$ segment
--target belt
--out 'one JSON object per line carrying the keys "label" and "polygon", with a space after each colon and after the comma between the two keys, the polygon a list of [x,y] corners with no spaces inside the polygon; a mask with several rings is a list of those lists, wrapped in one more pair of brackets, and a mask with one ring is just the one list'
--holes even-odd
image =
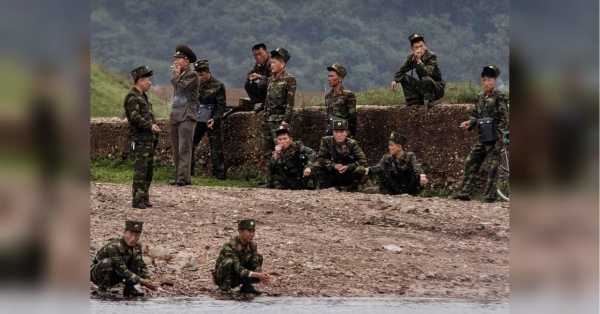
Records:
{"label": "belt", "polygon": [[285,109],[271,109],[267,112],[270,114],[283,114],[285,113]]}

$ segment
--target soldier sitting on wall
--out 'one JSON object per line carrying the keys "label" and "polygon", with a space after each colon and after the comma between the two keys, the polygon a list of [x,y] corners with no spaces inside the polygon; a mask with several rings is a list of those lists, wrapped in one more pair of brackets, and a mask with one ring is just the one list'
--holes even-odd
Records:
{"label": "soldier sitting on wall", "polygon": [[312,171],[313,165],[317,158],[316,152],[299,141],[294,142],[290,130],[290,126],[286,124],[278,127],[275,132],[277,136],[277,144],[269,163],[269,169],[270,175],[274,183],[274,187],[278,189],[290,189],[294,190],[305,189],[314,189],[316,177],[314,172]]}

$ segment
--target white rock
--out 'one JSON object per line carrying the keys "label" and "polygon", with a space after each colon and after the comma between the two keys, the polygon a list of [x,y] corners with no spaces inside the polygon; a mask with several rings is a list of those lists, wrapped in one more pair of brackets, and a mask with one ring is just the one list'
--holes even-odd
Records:
{"label": "white rock", "polygon": [[402,252],[403,249],[401,247],[391,244],[390,245],[386,245],[382,247],[388,251],[395,252],[393,253],[398,253]]}

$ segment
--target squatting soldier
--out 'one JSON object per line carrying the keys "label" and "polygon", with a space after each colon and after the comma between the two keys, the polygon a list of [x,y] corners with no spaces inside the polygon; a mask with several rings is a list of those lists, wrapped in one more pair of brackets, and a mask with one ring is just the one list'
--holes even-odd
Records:
{"label": "squatting soldier", "polygon": [[328,123],[325,132],[326,137],[333,135],[331,122],[335,119],[344,119],[348,121],[350,136],[354,138],[356,135],[357,113],[356,108],[356,96],[349,90],[345,89],[341,84],[347,73],[346,69],[341,65],[335,62],[331,67],[327,67],[328,71],[328,85],[333,88],[329,93],[325,95],[325,104],[328,116]]}
{"label": "squatting soldier", "polygon": [[[408,37],[413,53],[408,56],[406,61],[396,73],[391,84],[392,91],[396,91],[396,86],[397,82],[401,83],[406,100],[407,106],[424,104],[424,99],[428,101],[428,107],[431,108],[436,105],[436,100],[441,99],[444,95],[445,83],[441,76],[441,72],[437,64],[437,59],[436,55],[427,49],[424,40],[423,35],[414,33]],[[412,76],[413,70],[416,70],[418,79]],[[411,70],[411,75],[407,74]]]}
{"label": "squatting soldier", "polygon": [[172,150],[175,166],[175,173],[174,180],[169,184],[174,185],[182,186],[191,184],[191,169],[193,138],[194,128],[196,124],[198,105],[199,84],[198,75],[188,66],[198,60],[191,49],[184,45],[179,44],[174,55],[173,78],[171,82],[174,88],[174,92],[172,110],[170,117]]}
{"label": "squatting soldier", "polygon": [[92,282],[98,285],[98,295],[102,297],[106,296],[109,288],[125,280],[125,287],[123,291],[124,296],[142,296],[145,295],[133,286],[138,283],[152,290],[157,290],[158,284],[153,282],[150,278],[147,267],[142,258],[142,245],[139,241],[142,230],[143,222],[133,221],[126,221],[124,233],[122,237],[109,243],[99,250],[90,268],[90,278]]}
{"label": "squatting soldier", "polygon": [[270,176],[274,182],[275,189],[290,189],[294,190],[305,189],[315,189],[316,176],[312,169],[317,157],[315,151],[308,147],[303,145],[301,141],[294,141],[290,129],[289,125],[281,125],[276,129],[277,140],[277,144],[269,163]]}
{"label": "squatting soldier", "polygon": [[[286,65],[290,58],[288,51],[283,48],[278,48],[275,50],[271,51],[271,67],[273,75],[269,78],[267,92],[264,109],[264,117],[261,126],[261,131],[263,139],[263,155],[266,162],[270,159],[275,146],[275,140],[276,138],[275,131],[281,124],[290,124],[293,114],[293,110],[295,102],[296,82],[296,78],[285,71]],[[264,187],[270,188],[274,187],[273,181],[268,176],[268,170],[266,174],[267,179]]]}
{"label": "squatting soldier", "polygon": [[377,165],[365,169],[367,175],[372,174],[378,176],[379,193],[388,194],[392,195],[405,194],[416,195],[427,184],[428,180],[416,158],[415,154],[404,150],[405,143],[407,139],[402,135],[393,131],[390,136],[388,149],[390,154],[385,154]]}
{"label": "squatting soldier", "polygon": [[252,70],[249,71],[244,87],[251,101],[252,105],[259,103],[264,105],[265,98],[267,93],[268,79],[272,76],[271,63],[271,59],[264,43],[260,43],[253,46],[252,49],[253,56],[256,62]]}
{"label": "squatting soldier", "polygon": [[460,127],[464,130],[470,131],[477,125],[479,133],[479,139],[478,143],[474,145],[465,163],[465,168],[462,182],[460,192],[451,198],[467,201],[470,200],[470,196],[473,192],[475,184],[476,176],[485,158],[489,158],[488,180],[487,181],[484,202],[494,202],[496,198],[498,171],[503,134],[507,129],[507,99],[504,93],[495,89],[496,85],[496,78],[500,75],[500,71],[495,65],[486,65],[481,73],[481,83],[484,91],[478,94],[476,103],[468,120],[461,123]]}
{"label": "squatting soldier", "polygon": [[213,176],[220,180],[226,180],[226,172],[221,139],[221,123],[226,105],[226,94],[224,85],[218,80],[212,77],[208,60],[201,60],[194,62],[194,68],[197,73],[200,82],[199,99],[199,107],[196,126],[194,131],[192,155],[191,173],[194,174],[194,166],[197,161],[194,157],[194,153],[204,134],[208,133],[210,148],[210,154]]}
{"label": "squatting soldier", "polygon": [[263,282],[261,283],[270,284],[270,276],[266,273],[262,271],[262,265],[263,259],[262,255],[257,252],[257,243],[252,241],[255,234],[255,221],[252,219],[245,219],[238,222],[238,236],[231,238],[228,242],[224,244],[216,261],[215,268],[212,273],[215,284],[219,286],[219,290],[221,294],[232,294],[231,289],[236,287],[241,284],[240,293],[245,293],[260,294],[263,293],[253,287],[252,283]]}
{"label": "squatting soldier", "polygon": [[152,85],[151,78],[153,71],[149,70],[147,66],[140,66],[131,72],[135,85],[128,93],[125,98],[124,103],[125,114],[130,127],[128,132],[128,136],[130,140],[131,155],[133,159],[134,169],[132,193],[133,198],[132,203],[132,207],[143,209],[153,206],[149,201],[149,188],[151,184],[153,176],[153,166],[154,152],[158,139],[158,134],[161,130],[157,125],[152,110],[152,104],[150,103],[146,94]]}
{"label": "squatting soldier", "polygon": [[348,138],[348,122],[345,120],[336,120],[333,124],[333,136],[327,136],[323,137],[315,166],[319,180],[320,188],[327,188],[334,185],[339,191],[343,187],[347,187],[346,191],[356,192],[360,181],[365,175],[365,167],[367,164],[367,158],[355,140]]}

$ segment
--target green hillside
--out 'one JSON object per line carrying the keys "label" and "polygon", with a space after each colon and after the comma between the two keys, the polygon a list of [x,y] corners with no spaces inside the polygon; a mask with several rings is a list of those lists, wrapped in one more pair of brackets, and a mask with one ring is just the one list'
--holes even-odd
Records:
{"label": "green hillside", "polygon": [[[133,85],[133,81],[106,70],[103,66],[96,62],[91,62],[90,87],[90,91],[91,117],[116,117],[125,118],[123,105],[124,97]],[[163,118],[168,116],[166,109],[166,105],[164,101],[149,93],[149,99],[153,106],[153,110],[157,118]]]}

